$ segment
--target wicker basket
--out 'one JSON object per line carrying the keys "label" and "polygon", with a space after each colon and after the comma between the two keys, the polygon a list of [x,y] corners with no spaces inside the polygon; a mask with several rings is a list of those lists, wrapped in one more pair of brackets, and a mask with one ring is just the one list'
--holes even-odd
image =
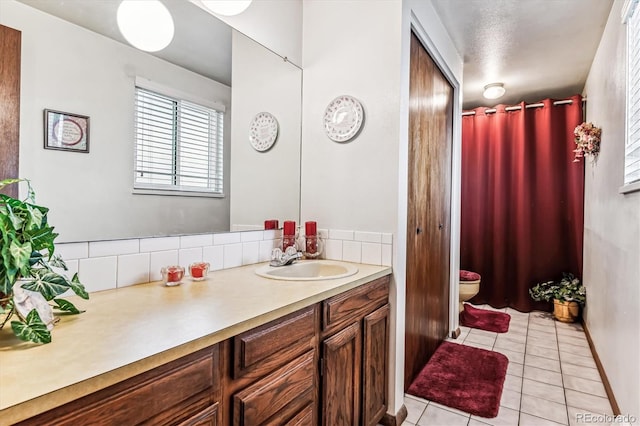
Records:
{"label": "wicker basket", "polygon": [[571,323],[575,322],[579,315],[580,307],[577,302],[570,302],[554,299],[554,317],[558,320],[562,322]]}

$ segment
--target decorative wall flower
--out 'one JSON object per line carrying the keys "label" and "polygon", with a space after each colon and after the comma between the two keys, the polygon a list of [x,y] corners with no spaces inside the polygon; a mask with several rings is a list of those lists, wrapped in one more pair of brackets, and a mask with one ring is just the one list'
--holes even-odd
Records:
{"label": "decorative wall flower", "polygon": [[600,150],[600,145],[601,129],[597,127],[591,122],[584,122],[577,126],[574,131],[576,147],[573,151],[575,154],[575,158],[573,162],[578,162],[585,156],[590,156],[591,161],[594,162]]}

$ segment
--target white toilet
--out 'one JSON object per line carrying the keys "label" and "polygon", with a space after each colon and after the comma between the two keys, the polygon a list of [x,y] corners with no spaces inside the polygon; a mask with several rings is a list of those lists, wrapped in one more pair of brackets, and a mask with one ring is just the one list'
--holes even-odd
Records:
{"label": "white toilet", "polygon": [[464,270],[460,270],[459,283],[459,312],[463,312],[464,308],[463,302],[470,300],[473,297],[479,292],[480,286],[481,276],[474,272]]}

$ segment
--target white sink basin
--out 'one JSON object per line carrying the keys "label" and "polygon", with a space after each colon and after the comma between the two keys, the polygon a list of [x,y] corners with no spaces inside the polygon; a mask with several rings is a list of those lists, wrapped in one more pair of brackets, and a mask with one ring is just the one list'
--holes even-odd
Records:
{"label": "white sink basin", "polygon": [[324,280],[341,278],[353,275],[358,272],[358,268],[353,265],[341,262],[328,260],[303,260],[290,265],[278,267],[274,267],[267,265],[257,268],[255,273],[260,276],[272,279],[292,281],[307,281]]}

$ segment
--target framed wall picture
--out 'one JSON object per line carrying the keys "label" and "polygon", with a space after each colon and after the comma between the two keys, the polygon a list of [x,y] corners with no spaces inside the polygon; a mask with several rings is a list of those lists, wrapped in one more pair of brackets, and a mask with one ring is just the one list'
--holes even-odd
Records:
{"label": "framed wall picture", "polygon": [[44,131],[45,135],[44,144],[44,149],[50,149],[89,153],[89,117],[81,115],[47,109],[44,111]]}

